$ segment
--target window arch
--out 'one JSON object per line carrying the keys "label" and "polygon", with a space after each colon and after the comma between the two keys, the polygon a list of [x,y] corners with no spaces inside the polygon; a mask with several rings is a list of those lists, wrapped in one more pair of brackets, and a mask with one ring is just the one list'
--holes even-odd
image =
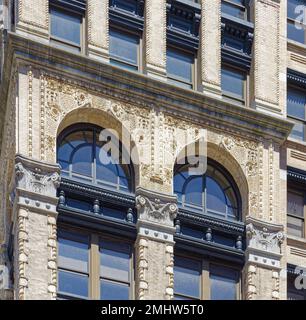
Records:
{"label": "window arch", "polygon": [[240,220],[241,218],[240,207],[240,196],[237,188],[232,178],[226,170],[215,162],[209,159],[206,173],[203,175],[190,175],[189,172],[190,164],[176,165],[174,177],[174,192],[178,197],[178,201],[182,208],[200,213],[203,213],[231,220]]}
{"label": "window arch", "polygon": [[100,141],[99,137],[102,129],[93,125],[83,124],[70,127],[63,131],[58,138],[57,160],[62,169],[61,173],[63,177],[70,178],[119,191],[132,192],[134,188],[132,179],[133,175],[133,167],[129,164],[131,159],[126,157],[127,153],[123,149],[121,142],[115,143],[118,146],[111,149],[112,153],[104,151],[103,147],[108,141]]}

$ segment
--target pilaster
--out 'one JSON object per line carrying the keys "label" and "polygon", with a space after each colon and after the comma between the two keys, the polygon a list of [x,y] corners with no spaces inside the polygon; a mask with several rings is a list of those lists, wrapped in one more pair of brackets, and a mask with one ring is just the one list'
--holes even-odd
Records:
{"label": "pilaster", "polygon": [[173,270],[173,260],[174,262],[173,251],[174,245],[173,236],[175,232],[174,221],[178,210],[175,196],[155,192],[141,188],[137,188],[136,193],[136,203],[138,211],[138,220],[137,224],[138,234],[136,244],[136,261],[137,279],[136,298],[140,300],[157,299],[164,299],[169,300],[173,298],[174,279]]}
{"label": "pilaster", "polygon": [[88,53],[89,57],[95,58],[101,61],[108,62],[109,60],[109,0],[88,0],[87,3],[88,30]]}
{"label": "pilaster", "polygon": [[145,68],[146,74],[152,77],[164,80],[166,79],[166,0],[145,0],[145,28],[144,32],[145,50],[144,56],[145,64]]}
{"label": "pilaster", "polygon": [[221,96],[221,0],[201,0],[202,10],[202,15],[200,31],[200,45],[199,54],[201,63],[200,68],[200,81],[203,91],[209,94]]}
{"label": "pilaster", "polygon": [[281,56],[281,25],[280,0],[252,0],[250,4],[254,17],[255,30],[254,35],[254,56],[253,54],[254,63],[251,75],[254,87],[252,91],[254,95],[253,102],[255,109],[271,114],[281,114],[280,84]]}
{"label": "pilaster", "polygon": [[274,224],[253,218],[247,217],[246,222],[247,224],[246,229],[247,239],[246,260],[244,270],[244,298],[248,300],[260,300],[264,299],[269,300],[280,300],[280,295],[281,261],[283,255],[282,244],[284,240],[283,225]]}
{"label": "pilaster", "polygon": [[15,298],[20,300],[39,299],[47,300],[56,298],[57,280],[57,267],[56,263],[57,257],[56,225],[57,213],[56,208],[57,204],[56,191],[60,181],[60,170],[58,165],[50,164],[38,161],[19,155],[15,157],[15,185],[12,191],[14,248]]}
{"label": "pilaster", "polygon": [[49,0],[20,0],[15,2],[16,31],[16,32],[24,36],[33,38],[40,41],[42,40],[49,41]]}

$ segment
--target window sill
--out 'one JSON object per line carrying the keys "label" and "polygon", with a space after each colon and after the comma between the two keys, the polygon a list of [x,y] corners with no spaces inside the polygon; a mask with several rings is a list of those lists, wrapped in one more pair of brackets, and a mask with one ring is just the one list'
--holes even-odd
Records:
{"label": "window sill", "polygon": [[288,136],[287,141],[290,142],[292,144],[305,147],[305,153],[306,151],[306,141],[304,141],[296,139],[289,137]]}
{"label": "window sill", "polygon": [[290,235],[287,235],[287,245],[300,248],[306,250],[306,239],[304,238],[294,236]]}
{"label": "window sill", "polygon": [[299,42],[289,39],[287,39],[287,49],[288,51],[292,51],[296,53],[300,54],[304,56],[306,56],[306,44],[303,44]]}

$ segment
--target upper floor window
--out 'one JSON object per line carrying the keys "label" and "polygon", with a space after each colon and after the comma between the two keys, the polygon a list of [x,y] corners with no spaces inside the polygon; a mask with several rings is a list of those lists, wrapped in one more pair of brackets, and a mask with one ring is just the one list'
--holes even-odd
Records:
{"label": "upper floor window", "polygon": [[177,255],[175,255],[174,260],[174,299],[179,300],[236,300],[240,298],[240,290],[239,288],[240,274],[239,270],[231,266],[229,266],[205,259],[199,259]]}
{"label": "upper floor window", "polygon": [[306,205],[306,192],[304,188],[293,185],[288,185],[287,204],[287,226],[288,234],[291,235],[302,238],[305,238],[305,227]]}
{"label": "upper floor window", "polygon": [[306,129],[305,131],[306,125],[306,95],[305,91],[293,86],[289,86],[287,94],[287,114],[289,118],[295,122],[295,124],[290,135],[293,138],[299,140],[306,141]]}
{"label": "upper floor window", "polygon": [[224,13],[244,20],[248,19],[248,13],[246,5],[246,0],[222,0],[222,13]]}
{"label": "upper floor window", "polygon": [[203,175],[190,175],[189,170],[190,166],[185,164],[183,165],[178,165],[175,170],[174,183],[174,191],[177,195],[179,204],[185,209],[212,215],[231,220],[240,220],[240,208],[238,191],[233,181],[223,168],[215,166],[214,163],[210,162],[207,167],[207,172]]}
{"label": "upper floor window", "polygon": [[306,24],[304,12],[305,12],[306,1],[304,0],[288,0],[287,3],[287,17],[288,15],[287,24],[287,35],[289,39],[305,44],[306,42]]}
{"label": "upper floor window", "polygon": [[[118,147],[116,150],[115,143],[110,151],[104,147],[108,141],[102,141],[101,135],[101,129],[94,126],[86,126],[82,127],[77,126],[66,129],[60,136],[58,140],[58,161],[62,168],[61,172],[63,176],[81,181],[90,183],[115,190],[129,192],[133,189],[131,177],[133,168],[129,165],[131,159],[124,159],[121,145],[118,140]],[[112,137],[112,141],[114,142],[115,137]]]}
{"label": "upper floor window", "polygon": [[50,4],[50,38],[53,43],[61,47],[67,48],[74,51],[82,52],[83,42],[83,29],[84,11],[78,10],[73,6],[63,6],[60,1],[53,0]]}
{"label": "upper floor window", "polygon": [[130,32],[126,32],[121,29],[117,28],[110,28],[110,60],[112,64],[121,66],[128,69],[135,70],[140,70],[140,55],[141,57],[140,50],[141,46],[140,45],[140,38],[138,34]]}
{"label": "upper floor window", "polygon": [[296,266],[291,265],[287,265],[287,300],[306,300],[306,289],[302,288],[298,289],[296,285],[295,284],[296,278],[301,275],[295,271],[296,267]]}
{"label": "upper floor window", "polygon": [[195,78],[194,73],[195,69],[194,64],[194,55],[190,52],[174,48],[168,47],[167,52],[167,72],[168,80],[172,83],[174,83],[179,86],[192,89],[194,85],[194,80]]}
{"label": "upper floor window", "polygon": [[226,66],[223,65],[221,71],[221,86],[223,95],[244,105],[246,104],[247,78],[246,71],[242,70],[243,69],[234,68]]}
{"label": "upper floor window", "polygon": [[127,300],[133,298],[133,283],[132,264],[133,260],[132,251],[132,244],[125,239],[110,238],[97,234],[64,227],[60,227],[58,234],[58,299],[90,299],[113,300]]}

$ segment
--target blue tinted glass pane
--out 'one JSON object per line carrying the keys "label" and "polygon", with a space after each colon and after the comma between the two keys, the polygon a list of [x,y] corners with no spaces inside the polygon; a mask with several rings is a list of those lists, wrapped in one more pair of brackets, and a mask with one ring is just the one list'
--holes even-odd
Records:
{"label": "blue tinted glass pane", "polygon": [[290,137],[294,138],[295,139],[302,140],[303,142],[305,135],[305,125],[302,123],[296,123],[293,128],[291,132]]}
{"label": "blue tinted glass pane", "polygon": [[81,45],[80,44],[81,17],[80,16],[69,13],[52,8],[51,11],[51,35],[69,41],[77,45]]}
{"label": "blue tinted glass pane", "polygon": [[89,297],[88,296],[88,277],[86,276],[70,272],[59,270],[58,275],[58,289],[60,293],[63,293],[77,296],[85,298]]}
{"label": "blue tinted glass pane", "polygon": [[203,179],[200,175],[199,177],[193,178],[189,181],[186,187],[185,192],[185,201],[186,203],[198,206],[203,206]]}
{"label": "blue tinted glass pane", "polygon": [[195,260],[178,257],[175,257],[174,266],[174,290],[177,294],[181,294],[186,295],[197,298],[201,297],[200,296],[200,286],[201,262]]}
{"label": "blue tinted glass pane", "polygon": [[193,61],[194,59],[192,55],[174,50],[168,49],[167,52],[167,72],[169,76],[173,76],[187,82],[192,82],[192,67]]}
{"label": "blue tinted glass pane", "polygon": [[288,89],[287,98],[287,112],[289,116],[292,116],[303,120],[306,119],[305,113],[306,103],[306,94],[302,91],[297,90],[293,89],[289,88],[291,89]]}
{"label": "blue tinted glass pane", "polygon": [[114,30],[110,30],[110,54],[111,58],[113,58],[121,60],[130,64],[137,65],[138,65],[137,57],[138,55],[138,51],[139,37],[128,34],[126,34]]}
{"label": "blue tinted glass pane", "polygon": [[102,211],[104,216],[111,217],[116,219],[125,220],[126,218],[126,212],[124,210],[120,210],[113,208],[103,207]]}
{"label": "blue tinted glass pane", "polygon": [[58,240],[58,245],[59,267],[65,267],[71,269],[87,272],[88,258],[88,237],[68,232],[59,231]]}
{"label": "blue tinted glass pane", "polygon": [[192,26],[192,22],[188,22],[185,20],[183,20],[174,16],[170,16],[169,19],[169,24],[170,26],[180,30],[187,33],[191,33]]}
{"label": "blue tinted glass pane", "polygon": [[119,8],[123,10],[128,11],[135,14],[136,12],[137,5],[137,1],[133,0],[128,1],[124,0],[112,0],[112,5],[115,7]]}
{"label": "blue tinted glass pane", "polygon": [[105,182],[108,182],[114,184],[118,184],[118,173],[116,165],[111,162],[115,162],[112,158],[108,156],[104,149],[100,148],[97,145],[96,150],[96,178]]}
{"label": "blue tinted glass pane", "polygon": [[305,6],[305,0],[287,0],[287,13],[288,17],[294,19],[300,15],[303,14],[303,7],[301,6]]}
{"label": "blue tinted glass pane", "polygon": [[218,183],[211,178],[207,176],[206,183],[206,190],[207,208],[208,210],[212,210],[217,211],[221,213],[226,213],[226,201],[225,196],[223,191],[220,187]]}
{"label": "blue tinted glass pane", "polygon": [[292,40],[302,43],[305,43],[305,29],[306,27],[302,27],[302,25],[300,24],[295,24],[294,22],[290,21],[288,21],[287,26],[287,37]]}
{"label": "blue tinted glass pane", "polygon": [[223,1],[222,4],[222,12],[229,15],[236,17],[236,18],[245,19],[245,10],[237,6],[233,5],[230,4]]}
{"label": "blue tinted glass pane", "polygon": [[129,300],[129,286],[125,284],[121,284],[112,282],[105,280],[101,280],[100,287],[101,296],[101,300]]}
{"label": "blue tinted glass pane", "polygon": [[92,145],[86,144],[85,144],[74,150],[74,153],[72,157],[72,172],[82,175],[88,176],[91,177],[92,175]]}
{"label": "blue tinted glass pane", "polygon": [[185,178],[184,176],[180,174],[176,174],[174,177],[174,192],[177,193],[177,192],[182,193],[184,184],[185,182]]}
{"label": "blue tinted glass pane", "polygon": [[100,271],[101,277],[106,277],[121,281],[129,282],[130,270],[130,245],[123,243],[119,243],[107,241],[103,240],[100,244],[100,264],[101,266]]}
{"label": "blue tinted glass pane", "polygon": [[237,98],[243,99],[244,97],[244,87],[245,75],[237,71],[230,70],[228,69],[222,68],[221,75],[221,83],[222,89],[224,92],[228,92],[238,97]]}
{"label": "blue tinted glass pane", "polygon": [[92,211],[92,207],[93,205],[87,202],[81,200],[69,198],[66,197],[66,205],[69,207],[75,208],[81,210],[88,211]]}
{"label": "blue tinted glass pane", "polygon": [[217,266],[213,266],[210,271],[211,296],[211,300],[237,300],[237,292],[236,294],[237,286],[236,288],[237,282],[237,271],[230,269]]}

